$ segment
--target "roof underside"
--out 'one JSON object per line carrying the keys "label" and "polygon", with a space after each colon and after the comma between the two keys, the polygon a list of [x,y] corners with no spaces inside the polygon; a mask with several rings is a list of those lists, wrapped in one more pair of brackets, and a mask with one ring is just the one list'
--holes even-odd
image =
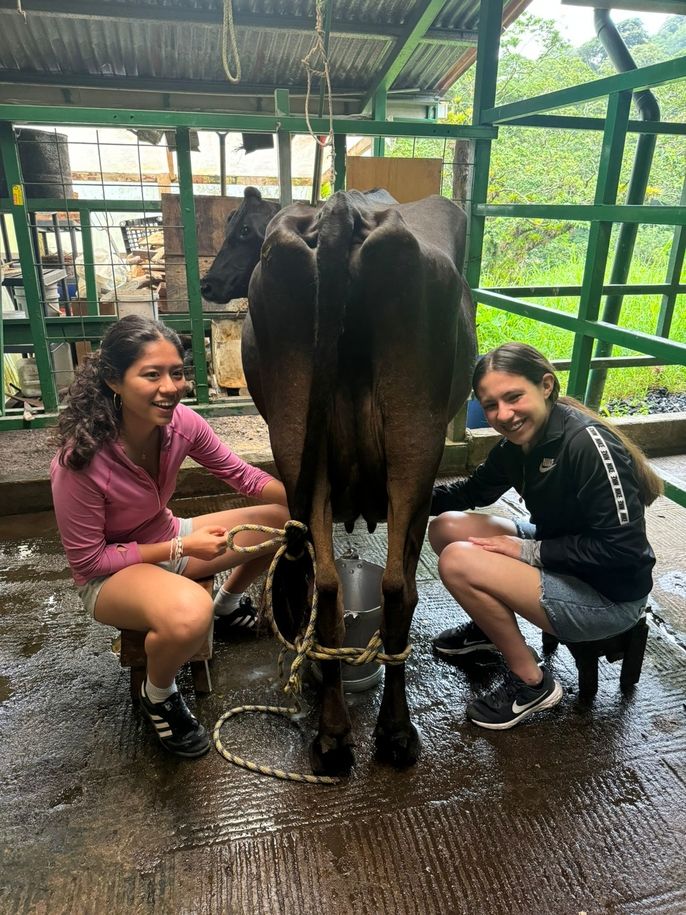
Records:
{"label": "roof underside", "polygon": [[[23,16],[17,10],[17,0],[0,0],[0,83],[11,84],[1,90],[16,100],[56,102],[54,91],[61,91],[66,101],[74,101],[72,92],[77,90],[79,102],[95,92],[111,92],[121,106],[140,107],[138,92],[174,96],[174,107],[179,107],[176,96],[215,97],[211,106],[229,110],[261,109],[276,87],[288,89],[295,98],[306,94],[306,74],[302,61],[313,44],[315,16],[315,0],[232,0],[242,72],[241,82],[235,87],[225,79],[221,62],[223,0],[22,0]],[[480,0],[338,0],[333,9],[329,54],[333,90],[339,111],[360,112],[377,88],[387,88],[391,96],[424,103],[442,95],[474,59]],[[504,24],[516,18],[531,0],[505,0]],[[121,89],[138,93],[132,100]],[[182,107],[195,104],[188,97]]]}

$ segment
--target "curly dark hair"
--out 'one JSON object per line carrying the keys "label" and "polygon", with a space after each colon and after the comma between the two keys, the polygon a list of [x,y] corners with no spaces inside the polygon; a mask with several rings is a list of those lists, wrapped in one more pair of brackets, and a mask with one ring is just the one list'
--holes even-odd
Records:
{"label": "curly dark hair", "polygon": [[103,337],[101,348],[80,367],[68,393],[68,405],[59,418],[56,433],[60,464],[78,471],[88,466],[95,454],[108,442],[115,440],[118,436],[121,416],[114,403],[113,392],[106,382],[120,382],[128,369],[141,355],[145,346],[160,339],[170,341],[183,360],[182,344],[177,334],[161,322],[137,315],[129,315],[111,325]]}

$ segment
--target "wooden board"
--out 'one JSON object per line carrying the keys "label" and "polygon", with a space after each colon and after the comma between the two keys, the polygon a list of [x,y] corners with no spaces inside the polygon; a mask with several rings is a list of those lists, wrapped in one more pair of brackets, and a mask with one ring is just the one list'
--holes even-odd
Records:
{"label": "wooden board", "polygon": [[243,373],[241,353],[241,336],[245,312],[230,319],[211,322],[211,335],[213,368],[218,385],[223,388],[234,389],[246,388],[246,381]]}
{"label": "wooden board", "polygon": [[380,157],[362,157],[348,156],[346,160],[346,189],[369,190],[377,187],[384,188],[400,203],[412,202],[441,192],[442,159],[407,159]]}
{"label": "wooden board", "polygon": [[[188,298],[185,268],[185,258],[181,220],[180,199],[178,195],[164,194],[162,198],[162,206],[167,291],[166,312],[188,312]],[[200,277],[205,274],[222,245],[225,235],[226,220],[230,213],[239,207],[244,197],[201,196],[194,196],[196,215],[196,232],[198,247]],[[224,311],[222,306],[203,302],[203,311]]]}

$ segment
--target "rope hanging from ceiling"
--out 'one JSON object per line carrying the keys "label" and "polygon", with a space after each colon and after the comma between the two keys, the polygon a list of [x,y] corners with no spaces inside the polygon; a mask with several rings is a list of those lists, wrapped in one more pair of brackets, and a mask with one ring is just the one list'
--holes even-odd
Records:
{"label": "rope hanging from ceiling", "polygon": [[[233,83],[238,83],[241,78],[241,66],[236,39],[236,34],[233,13],[233,0],[223,0],[222,54],[222,62],[225,74],[229,81]],[[231,72],[229,56],[229,50],[235,65],[235,74]]]}

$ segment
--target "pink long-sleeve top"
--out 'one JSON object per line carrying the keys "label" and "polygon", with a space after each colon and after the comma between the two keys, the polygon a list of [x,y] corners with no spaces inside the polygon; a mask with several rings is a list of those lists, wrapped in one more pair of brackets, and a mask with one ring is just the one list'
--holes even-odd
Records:
{"label": "pink long-sleeve top", "polygon": [[94,578],[111,574],[127,566],[142,562],[138,545],[168,541],[178,534],[179,522],[166,506],[176,487],[177,473],[184,459],[190,457],[243,495],[258,497],[272,477],[242,460],[223,443],[204,419],[188,407],[178,404],[170,423],[161,429],[159,472],[157,481],[127,457],[120,442],[107,443],[94,457],[86,469],[78,471],[60,465],[57,455],[51,463],[51,480],[53,500],[60,535],[75,582],[81,585]]}

